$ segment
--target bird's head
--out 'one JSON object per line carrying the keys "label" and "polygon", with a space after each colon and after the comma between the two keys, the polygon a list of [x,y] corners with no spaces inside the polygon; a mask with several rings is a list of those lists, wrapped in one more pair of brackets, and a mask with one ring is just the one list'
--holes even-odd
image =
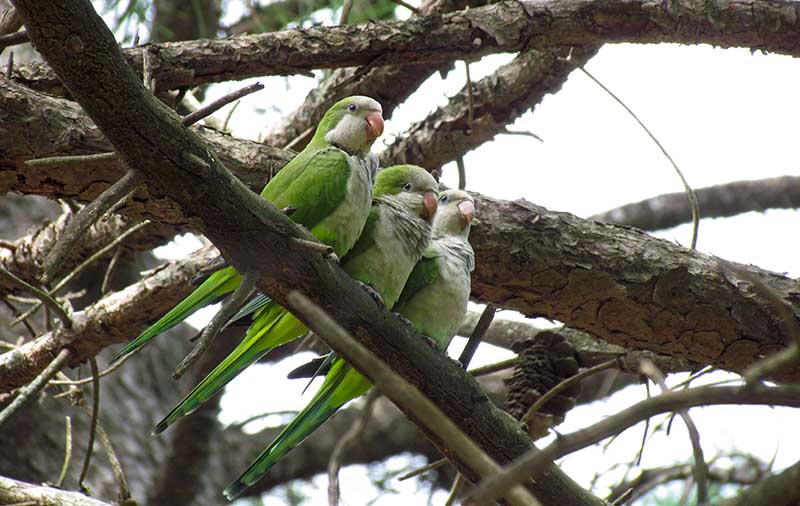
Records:
{"label": "bird's head", "polygon": [[375,140],[383,133],[384,125],[381,105],[374,99],[364,96],[350,96],[339,101],[326,112],[319,124],[311,142],[321,145],[325,143],[336,146],[353,155],[357,154],[364,155],[368,154]]}
{"label": "bird's head", "polygon": [[375,199],[384,196],[392,196],[411,212],[415,213],[427,221],[431,221],[437,211],[438,198],[437,200],[438,184],[431,174],[421,167],[413,165],[398,165],[383,169],[378,172],[373,192]]}
{"label": "bird's head", "polygon": [[438,210],[434,218],[432,234],[435,237],[463,235],[468,236],[470,225],[473,221],[475,210],[473,198],[466,192],[462,190],[451,190],[443,191],[439,196],[438,203]]}

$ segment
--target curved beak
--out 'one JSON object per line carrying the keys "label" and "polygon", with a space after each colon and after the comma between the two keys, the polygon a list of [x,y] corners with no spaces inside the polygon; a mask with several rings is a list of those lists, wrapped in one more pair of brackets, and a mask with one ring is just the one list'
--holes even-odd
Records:
{"label": "curved beak", "polygon": [[426,220],[430,220],[435,214],[437,210],[438,206],[438,199],[436,193],[432,191],[424,192],[423,201],[423,208],[421,213],[421,217]]}
{"label": "curved beak", "polygon": [[373,141],[382,135],[384,128],[384,123],[381,112],[377,111],[373,111],[368,113],[365,119],[367,125],[366,127],[368,140]]}
{"label": "curved beak", "polygon": [[463,200],[458,205],[458,212],[459,222],[461,225],[462,230],[467,226],[473,221],[474,215],[474,203],[469,200]]}

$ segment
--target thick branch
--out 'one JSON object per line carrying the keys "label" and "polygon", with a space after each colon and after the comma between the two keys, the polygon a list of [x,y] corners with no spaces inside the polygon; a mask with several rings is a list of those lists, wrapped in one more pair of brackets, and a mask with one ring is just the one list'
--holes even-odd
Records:
{"label": "thick branch", "polygon": [[[505,2],[445,15],[432,15],[401,21],[300,29],[219,40],[207,40],[147,45],[153,55],[152,70],[161,90],[257,76],[297,74],[314,69],[400,63],[439,63],[461,59],[473,59],[490,53],[511,52],[533,47],[598,45],[608,42],[635,42],[644,43],[673,42],[691,44],[705,43],[725,47],[745,47],[792,55],[800,55],[800,7],[795,2],[778,0],[758,0],[703,2],[692,0],[649,2],[626,0],[574,0]],[[59,86],[55,75],[39,67],[33,69],[17,68],[18,78],[38,89]],[[136,69],[142,69],[142,48],[125,50],[126,60]]]}
{"label": "thick branch", "polygon": [[799,462],[778,473],[766,477],[760,482],[742,490],[736,497],[721,502],[721,506],[794,506],[800,503],[800,489],[796,486],[800,478],[800,462]]}
{"label": "thick branch", "polygon": [[[570,214],[552,212],[523,200],[508,202],[478,195],[477,202],[482,224],[474,229],[470,238],[476,253],[477,266],[472,278],[473,296],[533,316],[546,316],[630,350],[645,349],[742,373],[759,356],[768,355],[783,348],[790,340],[786,325],[770,301],[744,280],[723,274],[715,257],[698,253],[632,229],[582,220]],[[800,311],[795,296],[796,280],[751,266],[738,266],[761,280],[793,308],[796,316]],[[784,380],[800,378],[800,369],[785,371]]]}
{"label": "thick branch", "polygon": [[[286,256],[292,238],[304,235],[282,212],[249,190],[222,167],[217,158],[199,138],[181,125],[178,117],[144,89],[123,59],[113,37],[87,1],[73,0],[57,7],[26,0],[15,0],[33,41],[125,161],[146,175],[150,189],[156,196],[172,198],[189,218],[216,244],[227,260],[241,272],[249,272],[257,278],[257,287],[284,305],[291,290],[302,286],[311,300],[343,324],[382,360],[395,366],[400,374],[441,407],[494,460],[504,464],[532,446],[526,435],[489,402],[468,373],[412,335],[404,324],[376,306],[372,298],[340,269],[337,264],[310,252]],[[563,504],[592,504],[600,501],[573,483],[553,465],[544,480],[530,486],[543,502],[559,501]],[[480,474],[467,462],[459,463],[472,479]]]}
{"label": "thick branch", "polygon": [[[360,68],[342,68],[335,71],[310,92],[302,104],[290,114],[279,121],[270,131],[264,141],[275,146],[285,146],[294,141],[294,150],[302,149],[311,137],[310,132],[302,138],[302,134],[315,126],[321,119],[324,112],[338,100],[347,96],[357,94],[373,97],[382,104],[384,118],[389,119],[395,108],[408,98],[420,85],[438,70],[446,70],[450,64],[392,65],[383,66],[371,65]],[[419,8],[420,15],[427,15],[462,9],[468,7],[473,8],[485,4],[484,0],[426,0]]]}
{"label": "thick branch", "polygon": [[[769,179],[734,182],[695,190],[701,212],[703,218],[729,217],[751,211],[765,211],[769,209],[794,208],[800,207],[800,176],[783,176]],[[691,210],[685,192],[659,195],[639,202],[629,204],[592,216],[594,220],[635,227],[645,230],[661,230],[692,221]]]}
{"label": "thick branch", "polygon": [[546,94],[557,92],[574,69],[586,63],[596,52],[596,47],[574,48],[571,59],[564,59],[568,52],[530,50],[521,53],[511,62],[501,67],[494,73],[472,84],[473,121],[468,121],[470,96],[466,86],[444,106],[439,108],[422,121],[411,126],[406,136],[397,140],[381,153],[381,163],[410,163],[423,166],[429,170],[434,170],[492,139],[520,116],[539,103]]}

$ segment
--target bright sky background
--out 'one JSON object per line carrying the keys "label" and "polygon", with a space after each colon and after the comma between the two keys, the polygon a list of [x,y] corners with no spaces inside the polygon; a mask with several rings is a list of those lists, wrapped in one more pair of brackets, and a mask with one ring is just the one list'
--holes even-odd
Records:
{"label": "bright sky background", "polygon": [[[658,137],[695,188],[739,180],[800,174],[797,159],[798,147],[800,63],[788,57],[700,46],[622,44],[604,47],[586,68],[628,104]],[[519,119],[511,129],[532,131],[544,139],[544,144],[529,137],[503,135],[466,155],[468,189],[505,199],[523,198],[552,209],[586,216],[641,199],[682,190],[681,182],[659,150],[626,112],[585,75],[575,71],[558,94],[547,97],[537,109]],[[799,277],[800,213],[792,210],[749,213],[729,219],[702,220],[697,249],[731,260],[753,264]],[[783,409],[730,407],[693,409],[707,458],[730,448],[750,452],[769,462],[775,454],[777,469],[792,464],[800,453],[795,430],[800,422],[799,412]],[[257,366],[238,377],[223,398],[223,421],[230,422],[261,413],[301,408],[311,396],[299,397],[305,383],[285,380],[285,373],[311,356],[305,353],[272,367]],[[318,81],[307,77],[277,78],[260,79],[268,88],[244,99],[230,120],[236,136],[256,139],[282,115],[294,109]],[[422,119],[466,84],[462,63],[443,80],[435,74],[391,117],[383,142],[402,135],[410,123]],[[643,427],[629,429],[602,455],[601,448],[591,448],[569,457],[562,463],[567,473],[586,486],[594,472],[633,458],[639,447]],[[642,466],[654,466],[692,459],[684,425],[676,419],[671,436],[655,435],[645,450]],[[558,431],[566,434],[644,398],[644,387],[632,387],[612,397],[610,401],[574,409]],[[341,470],[343,504],[365,504],[379,493],[370,483],[363,465]],[[395,482],[390,485],[401,493],[381,498],[380,505],[406,504],[413,493],[416,500],[427,501],[428,490],[416,491],[414,480]],[[185,236],[158,251],[165,258],[179,258],[200,244],[195,238]],[[471,64],[473,81],[490,73],[512,55],[496,55]],[[301,491],[311,496],[307,504],[325,504],[327,477],[318,477]],[[681,226],[655,235],[685,245],[691,241],[691,226]],[[482,345],[474,364],[489,363],[509,356],[509,352]],[[282,385],[270,398],[253,396],[252,384]],[[244,85],[240,82],[214,86],[208,94],[209,101]],[[251,425],[251,430],[288,421],[285,417],[271,416]],[[453,163],[444,169],[444,182],[454,187],[458,177]],[[386,469],[401,470],[410,463],[405,456],[387,462]],[[211,313],[205,310],[190,321],[201,326]],[[437,491],[432,504],[442,504],[447,493]],[[707,376],[709,382],[731,377],[721,373]],[[450,354],[456,354],[463,343],[455,342]],[[516,317],[505,311],[500,317]],[[282,497],[279,488],[272,497]]]}

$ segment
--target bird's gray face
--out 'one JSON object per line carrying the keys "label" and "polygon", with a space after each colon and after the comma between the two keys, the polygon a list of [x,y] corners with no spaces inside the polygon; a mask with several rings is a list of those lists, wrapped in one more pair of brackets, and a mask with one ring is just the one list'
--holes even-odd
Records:
{"label": "bird's gray face", "polygon": [[436,214],[438,206],[438,182],[426,171],[421,169],[411,173],[407,179],[403,184],[402,191],[396,196],[407,209],[417,214],[426,221],[431,222]]}
{"label": "bird's gray face", "polygon": [[382,116],[382,106],[376,101],[368,97],[359,96],[353,98],[345,108],[343,116],[337,123],[325,136],[326,141],[351,153],[357,153],[364,154],[368,153],[374,141],[383,133],[384,123]]}
{"label": "bird's gray face", "polygon": [[433,234],[438,236],[453,235],[460,235],[465,232],[468,233],[469,227],[473,220],[475,211],[474,202],[473,198],[467,193],[461,190],[448,190],[440,194],[438,205],[439,209],[436,215],[433,225]]}

